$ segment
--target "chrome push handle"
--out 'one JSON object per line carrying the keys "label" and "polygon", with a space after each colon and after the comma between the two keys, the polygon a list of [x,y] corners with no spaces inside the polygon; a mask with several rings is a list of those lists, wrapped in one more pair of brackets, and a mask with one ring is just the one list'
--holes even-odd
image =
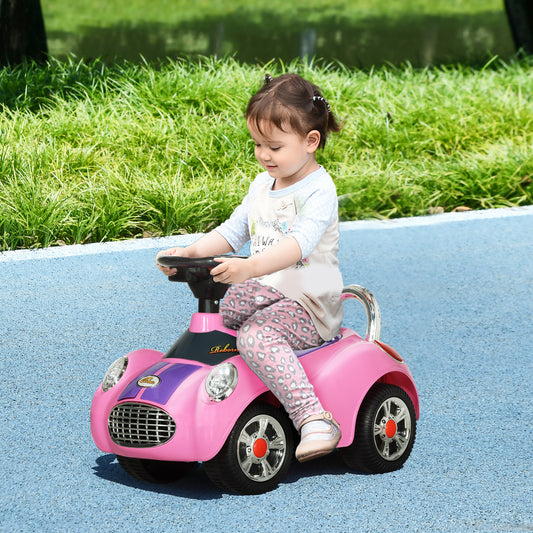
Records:
{"label": "chrome push handle", "polygon": [[365,339],[370,342],[379,341],[381,332],[381,313],[376,299],[368,289],[358,285],[353,284],[344,287],[341,297],[342,301],[350,298],[354,298],[362,304],[365,310],[367,318],[367,327]]}

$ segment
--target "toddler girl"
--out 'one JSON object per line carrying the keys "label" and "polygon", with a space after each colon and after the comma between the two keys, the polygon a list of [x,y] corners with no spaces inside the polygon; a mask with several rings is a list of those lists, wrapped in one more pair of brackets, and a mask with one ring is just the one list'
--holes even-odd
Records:
{"label": "toddler girl", "polygon": [[[295,455],[301,463],[334,451],[341,437],[339,425],[322,406],[294,351],[316,346],[338,335],[343,316],[340,297],[343,285],[337,257],[339,235],[336,187],[325,169],[316,162],[315,152],[325,145],[327,134],[340,129],[327,101],[316,86],[296,74],[285,74],[274,79],[267,74],[263,87],[251,98],[246,111],[247,125],[255,145],[255,156],[265,170],[252,183],[246,196],[227,221],[186,248],[174,248],[160,253],[191,257],[205,257],[237,251],[250,240],[250,258],[218,257],[219,265],[211,271],[214,280],[231,285],[219,308],[226,326],[237,330],[237,345],[241,356],[250,368],[279,400],[302,436]],[[167,275],[173,275],[177,269],[158,267]]]}

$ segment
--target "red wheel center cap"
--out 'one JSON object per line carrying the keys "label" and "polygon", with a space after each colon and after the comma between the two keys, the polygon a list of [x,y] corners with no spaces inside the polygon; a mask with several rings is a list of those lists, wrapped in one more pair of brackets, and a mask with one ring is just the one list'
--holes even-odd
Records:
{"label": "red wheel center cap", "polygon": [[385,433],[388,438],[393,438],[397,431],[397,425],[393,420],[389,420],[386,424],[385,429]]}
{"label": "red wheel center cap", "polygon": [[253,444],[253,451],[254,455],[258,458],[261,458],[265,456],[268,450],[268,446],[266,440],[262,438],[257,438]]}

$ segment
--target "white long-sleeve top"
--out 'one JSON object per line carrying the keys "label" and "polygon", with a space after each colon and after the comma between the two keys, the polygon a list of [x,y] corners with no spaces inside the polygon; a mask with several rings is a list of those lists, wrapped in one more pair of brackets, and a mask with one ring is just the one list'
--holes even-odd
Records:
{"label": "white long-sleeve top", "polygon": [[309,313],[321,337],[325,340],[331,339],[339,333],[343,317],[341,298],[343,284],[337,256],[339,239],[337,194],[334,182],[324,168],[319,169],[293,185],[279,190],[272,190],[275,179],[266,172],[259,174],[250,186],[248,193],[227,221],[215,228],[237,252],[250,240],[250,254],[255,254],[289,236],[296,239],[302,252],[302,258],[298,263],[283,270],[261,277],[257,281],[275,288],[287,297],[300,303]]}

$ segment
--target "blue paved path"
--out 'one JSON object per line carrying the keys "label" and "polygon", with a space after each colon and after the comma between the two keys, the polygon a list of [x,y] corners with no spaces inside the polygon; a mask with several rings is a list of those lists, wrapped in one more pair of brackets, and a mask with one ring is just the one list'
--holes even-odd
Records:
{"label": "blue paved path", "polygon": [[[170,284],[154,266],[155,251],[188,237],[0,254],[1,399],[0,404],[0,531],[221,532],[345,532],[350,531],[389,532],[512,532],[533,530],[532,422],[533,390],[533,207],[385,222],[346,223],[342,227],[341,263],[345,282],[365,285],[375,293],[383,313],[383,338],[405,356],[415,377],[421,397],[421,416],[415,448],[404,468],[394,474],[366,476],[348,472],[336,455],[304,465],[294,464],[285,482],[275,491],[261,496],[238,496],[221,493],[211,485],[201,470],[170,486],[153,486],[127,478],[113,458],[94,447],[88,427],[91,397],[109,363],[119,355],[143,346],[165,351],[185,326],[196,305],[183,284]],[[347,308],[347,322],[358,326],[363,320],[355,303]]]}

